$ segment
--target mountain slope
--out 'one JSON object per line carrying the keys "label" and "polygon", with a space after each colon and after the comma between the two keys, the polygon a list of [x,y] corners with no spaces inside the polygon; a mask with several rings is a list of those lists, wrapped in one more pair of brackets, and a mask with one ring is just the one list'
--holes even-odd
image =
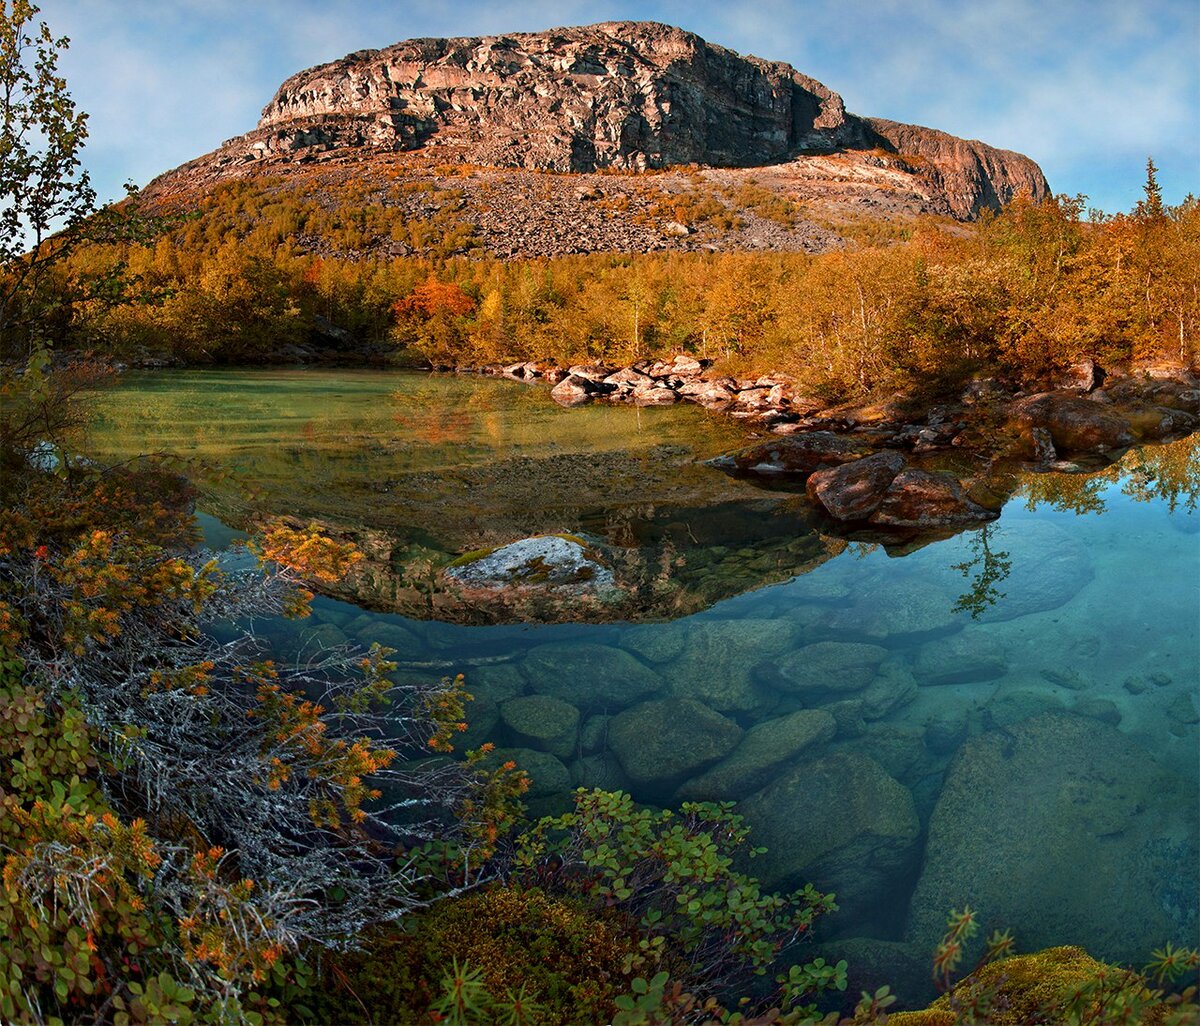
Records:
{"label": "mountain slope", "polygon": [[[928,129],[850,114],[838,94],[786,64],[739,55],[682,30],[650,22],[615,22],[493,37],[408,40],[380,50],[365,50],[291,76],[275,93],[254,130],[158,179],[147,189],[150,196],[191,198],[230,178],[306,175],[321,188],[334,190],[339,183],[422,179],[432,192],[454,191],[461,216],[489,252],[531,254],[630,248],[824,249],[842,242],[837,223],[863,214],[876,220],[930,213],[967,220],[1025,193],[1038,200],[1049,193],[1039,166],[1024,156]],[[563,218],[597,229],[573,241],[555,240],[552,221]],[[640,216],[650,231],[633,233],[605,223]]]}

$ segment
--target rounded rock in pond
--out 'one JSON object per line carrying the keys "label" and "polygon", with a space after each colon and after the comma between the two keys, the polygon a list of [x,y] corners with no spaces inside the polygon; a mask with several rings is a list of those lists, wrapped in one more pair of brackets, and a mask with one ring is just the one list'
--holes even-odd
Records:
{"label": "rounded rock in pond", "polygon": [[464,704],[464,719],[467,724],[467,730],[452,737],[451,742],[456,752],[465,752],[477,749],[484,743],[494,742],[496,730],[500,720],[500,712],[496,702],[484,696],[474,696],[472,700]]}
{"label": "rounded rock in pond", "polygon": [[897,882],[914,859],[920,827],[911,793],[868,757],[853,753],[838,753],[793,768],[735,808],[750,827],[753,844],[768,849],[746,868],[761,879],[765,890],[795,889],[809,882],[822,891],[837,893],[839,928],[879,917],[881,907],[893,900]]}
{"label": "rounded rock in pond", "polygon": [[955,611],[956,594],[948,588],[916,576],[879,577],[865,582],[852,605],[830,609],[820,622],[825,631],[844,640],[884,641],[917,640],[945,635],[961,628],[963,619]]}
{"label": "rounded rock in pond", "polygon": [[785,651],[795,635],[791,622],[761,618],[735,619],[702,619],[690,621],[682,626],[685,642],[683,653],[674,660],[659,667],[675,696],[697,700],[722,713],[763,713],[773,704],[774,698],[761,683],[755,671],[756,666]]}
{"label": "rounded rock in pond", "polygon": [[719,801],[740,799],[766,786],[778,770],[789,762],[815,754],[836,733],[836,723],[832,715],[822,710],[802,710],[759,723],[749,729],[736,749],[719,763],[701,775],[685,782],[676,795],[678,801]]}
{"label": "rounded rock in pond", "polygon": [[887,718],[899,709],[915,700],[919,694],[917,682],[911,673],[903,666],[888,660],[880,666],[878,674],[867,688],[858,695],[862,703],[862,714],[865,719],[873,721]]}
{"label": "rounded rock in pond", "polygon": [[576,752],[580,715],[578,709],[566,702],[546,695],[532,695],[510,699],[500,706],[500,716],[520,744],[547,752],[562,758],[569,757]]}
{"label": "rounded rock in pond", "polygon": [[693,699],[668,698],[645,702],[614,716],[609,728],[609,745],[632,783],[646,794],[657,796],[669,795],[687,776],[701,771],[730,753],[738,744],[745,732],[734,722]]}
{"label": "rounded rock in pond", "polygon": [[521,695],[528,689],[528,682],[517,666],[511,663],[497,663],[468,668],[465,672],[466,691],[478,697],[486,697],[497,703],[502,703],[508,699]]}
{"label": "rounded rock in pond", "polygon": [[1083,699],[1072,706],[1071,710],[1074,714],[1093,718],[1116,727],[1122,721],[1122,714],[1116,703],[1109,699],[1094,697]]}
{"label": "rounded rock in pond", "polygon": [[676,622],[659,624],[646,624],[633,627],[623,632],[621,636],[621,644],[646,661],[654,663],[670,662],[682,656],[687,646],[687,625]]}
{"label": "rounded rock in pond", "polygon": [[606,747],[608,730],[612,717],[606,714],[595,714],[588,717],[581,727],[579,735],[579,742],[581,750],[585,753],[597,752]]}
{"label": "rounded rock in pond", "polygon": [[1007,659],[1003,646],[983,631],[966,630],[954,636],[929,641],[922,645],[913,664],[913,673],[919,685],[948,685],[988,681],[1001,676],[1007,671]]}
{"label": "rounded rock in pond", "polygon": [[785,691],[806,696],[841,695],[865,689],[875,677],[881,664],[888,654],[887,650],[877,645],[827,641],[804,646],[787,654],[775,664],[768,677],[776,687]]}
{"label": "rounded rock in pond", "polygon": [[1005,578],[998,584],[1004,596],[983,610],[978,617],[979,623],[1000,622],[1039,612],[1053,610],[1067,603],[1094,578],[1091,558],[1082,542],[1063,528],[1044,520],[1028,520],[1008,526],[1002,521],[991,528],[990,547],[996,551],[1004,550],[1007,532],[1011,530],[1019,546],[1018,554]]}
{"label": "rounded rock in pond", "polygon": [[991,698],[984,708],[984,721],[986,726],[1002,728],[1009,727],[1041,714],[1064,710],[1063,704],[1058,698],[1044,690],[1027,688],[1004,688]]}
{"label": "rounded rock in pond", "polygon": [[1078,942],[1105,960],[1142,964],[1148,952],[1165,943],[1194,944],[1200,914],[1196,886],[1198,816],[1194,785],[1156,764],[1154,757],[1113,726],[1071,714],[1049,713],[968,740],[951,766],[929,824],[924,866],[911,903],[908,938],[930,950],[944,932],[947,910],[968,904],[979,910],[985,931],[1013,927],[1031,949]]}
{"label": "rounded rock in pond", "polygon": [[567,794],[571,788],[571,777],[567,767],[561,760],[549,753],[521,747],[496,749],[486,755],[481,764],[484,768],[495,769],[510,761],[516,764],[517,769],[525,772],[530,777],[530,787],[526,794],[528,798],[556,798]]}
{"label": "rounded rock in pond", "polygon": [[362,625],[357,635],[359,640],[365,645],[378,644],[393,650],[397,659],[402,659],[410,653],[419,652],[422,646],[416,634],[401,625],[375,620],[370,623]]}
{"label": "rounded rock in pond", "polygon": [[585,756],[573,762],[570,768],[572,779],[576,787],[614,791],[629,791],[630,783],[614,754],[610,752],[603,752]]}
{"label": "rounded rock in pond", "polygon": [[522,669],[538,693],[553,696],[581,709],[620,709],[661,690],[665,682],[661,677],[622,649],[593,643],[560,642],[541,645],[529,650],[522,664]]}

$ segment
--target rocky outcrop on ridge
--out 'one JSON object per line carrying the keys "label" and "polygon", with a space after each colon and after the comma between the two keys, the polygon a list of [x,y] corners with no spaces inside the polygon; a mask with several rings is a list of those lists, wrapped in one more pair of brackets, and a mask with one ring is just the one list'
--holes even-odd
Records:
{"label": "rocky outcrop on ridge", "polygon": [[[742,56],[676,28],[648,22],[613,22],[584,27],[476,38],[408,40],[380,50],[365,50],[290,77],[264,109],[258,128],[272,133],[254,143],[261,149],[313,144],[315,140],[398,149],[457,145],[473,163],[565,172],[591,171],[605,167],[639,169],[691,163],[730,166],[760,165],[789,157],[800,149],[871,145],[873,132],[862,121],[846,114],[841,96],[786,64]],[[307,129],[313,140],[297,136]]]}
{"label": "rocky outcrop on ridge", "polygon": [[[930,212],[968,219],[1023,192],[1040,199],[1050,191],[1038,166],[1024,156],[928,129],[849,114],[839,94],[784,63],[738,54],[680,29],[651,22],[612,22],[589,26],[490,37],[407,40],[379,50],[364,50],[292,76],[276,91],[254,130],[154,181],[149,195],[189,195],[232,177],[287,174],[312,164],[369,178],[373,166],[390,181],[413,171],[412,157],[424,159],[423,169],[447,167],[588,175],[586,189],[551,190],[555,203],[585,213],[612,192],[590,176],[687,167],[709,169],[711,188],[731,190],[745,183],[803,202],[862,203],[852,213],[873,216]],[[750,236],[729,248],[823,249],[838,241],[810,228],[794,240],[750,220]],[[474,198],[466,189],[464,214],[488,245],[497,204]],[[668,230],[664,248],[693,248],[677,242],[695,232]],[[603,235],[582,249],[623,248]],[[544,189],[525,179],[525,190],[542,202]],[[513,183],[503,178],[487,180],[491,192]],[[766,174],[764,180],[737,177],[750,168]],[[642,248],[638,240],[626,240],[625,248]],[[511,227],[501,215],[498,229]]]}

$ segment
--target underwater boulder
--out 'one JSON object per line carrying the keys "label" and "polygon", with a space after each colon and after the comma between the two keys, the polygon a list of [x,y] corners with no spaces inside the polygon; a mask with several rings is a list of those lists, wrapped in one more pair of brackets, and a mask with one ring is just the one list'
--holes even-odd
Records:
{"label": "underwater boulder", "polygon": [[742,739],[743,729],[731,720],[695,700],[683,698],[667,698],[642,703],[615,716],[609,727],[609,745],[627,776],[641,795],[658,798],[667,796],[690,775],[698,773],[730,753]]}
{"label": "underwater boulder", "polygon": [[545,695],[530,695],[510,699],[500,706],[500,717],[519,743],[524,746],[548,752],[562,759],[576,753],[580,713],[576,707],[560,699]]}
{"label": "underwater boulder", "polygon": [[987,681],[1002,676],[1007,670],[1007,658],[1003,646],[985,632],[969,629],[950,637],[928,641],[922,645],[913,663],[913,673],[919,685],[947,685]]}
{"label": "underwater boulder", "polygon": [[580,709],[603,708],[620,709],[661,690],[666,682],[660,676],[620,648],[592,643],[557,642],[538,646],[528,651],[522,665],[525,675],[532,681],[536,692],[561,699]]}
{"label": "underwater boulder", "polygon": [[681,626],[684,641],[683,652],[671,662],[658,666],[659,671],[668,682],[672,693],[678,697],[694,699],[722,713],[761,713],[769,710],[775,698],[760,682],[755,668],[788,649],[795,635],[794,627],[789,621],[760,618],[747,618],[735,620],[695,619]]}
{"label": "underwater boulder", "polygon": [[801,647],[787,654],[767,672],[771,683],[783,691],[808,697],[830,695],[840,696],[844,694],[863,690],[874,680],[879,666],[888,656],[887,650],[877,645],[845,642],[823,641]]}
{"label": "underwater boulder", "polygon": [[570,773],[566,765],[558,758],[548,753],[522,747],[496,748],[486,755],[481,764],[486,769],[495,769],[510,761],[516,764],[517,769],[524,771],[530,777],[530,786],[526,798],[558,798],[568,795],[572,785]]}
{"label": "underwater boulder", "polygon": [[788,763],[815,755],[836,733],[836,722],[828,712],[821,710],[802,710],[759,723],[749,729],[738,746],[724,759],[706,772],[685,782],[676,794],[677,801],[723,801],[743,798],[767,785],[778,770]]}
{"label": "underwater boulder", "polygon": [[1140,964],[1162,943],[1193,944],[1199,922],[1196,891],[1198,806],[1195,785],[1159,766],[1151,755],[1110,724],[1068,714],[1048,713],[968,740],[952,762],[929,825],[924,866],[911,903],[907,937],[931,949],[944,932],[947,910],[968,905],[977,910],[983,930],[1012,928],[1023,946],[1035,948],[1083,942],[1100,958]]}
{"label": "underwater boulder", "polygon": [[822,892],[835,892],[840,909],[837,916],[839,928],[894,913],[888,909],[895,900],[897,880],[911,865],[920,828],[911,793],[871,758],[855,753],[841,752],[793,768],[736,807],[750,827],[752,844],[768,849],[745,867],[761,879],[766,890],[794,889],[810,882]]}

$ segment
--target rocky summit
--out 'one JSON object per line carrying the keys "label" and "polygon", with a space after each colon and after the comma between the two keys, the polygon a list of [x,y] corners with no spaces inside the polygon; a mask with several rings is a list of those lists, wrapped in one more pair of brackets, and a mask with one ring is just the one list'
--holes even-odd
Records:
{"label": "rocky summit", "polygon": [[[1037,163],[1022,155],[932,130],[848,113],[840,94],[786,64],[738,54],[681,29],[650,22],[609,22],[596,25],[500,36],[407,40],[379,50],[363,50],[292,76],[279,87],[254,130],[156,180],[150,195],[193,194],[223,180],[325,168],[370,178],[373,170],[391,181],[432,168],[455,181],[454,201],[494,252],[489,235],[521,239],[520,227],[501,216],[510,191],[582,226],[582,249],[695,248],[695,226],[663,214],[661,246],[639,232],[618,238],[602,231],[588,242],[589,212],[610,206],[627,221],[652,221],[665,205],[631,193],[623,172],[645,182],[642,171],[669,172],[653,188],[677,208],[680,193],[708,192],[750,231],[746,239],[727,226],[714,248],[819,249],[840,243],[835,233],[816,231],[817,217],[787,233],[761,201],[772,196],[838,213],[875,218],[928,212],[967,220],[1024,192],[1040,200],[1049,190]],[[559,252],[552,244],[515,246],[517,252]],[[466,179],[486,170],[509,171],[473,184]],[[537,185],[511,175],[542,172]],[[687,169],[691,177],[671,177],[672,169]]]}

